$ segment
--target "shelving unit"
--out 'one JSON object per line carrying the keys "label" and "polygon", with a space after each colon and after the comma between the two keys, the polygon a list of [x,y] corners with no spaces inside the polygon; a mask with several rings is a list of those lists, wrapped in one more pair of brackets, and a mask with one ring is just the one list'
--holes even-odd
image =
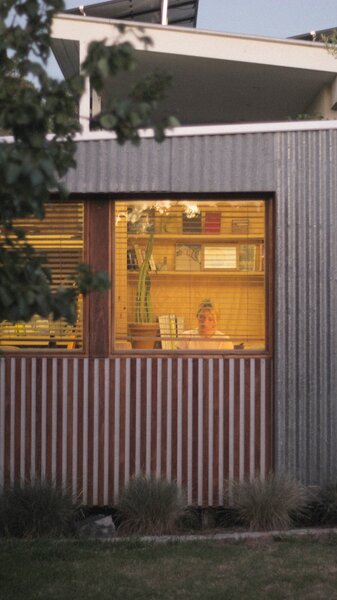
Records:
{"label": "shelving unit", "polygon": [[[255,276],[264,277],[263,260],[261,255],[264,251],[264,236],[250,235],[218,235],[190,234],[160,234],[153,234],[153,263],[157,269],[151,268],[150,275],[157,274],[174,275],[178,277],[184,275],[203,276],[219,276],[226,277],[241,276]],[[177,246],[186,247],[200,247],[200,267],[187,269],[177,267]],[[236,267],[231,269],[231,263],[227,262],[227,266],[216,261],[207,266],[204,257],[205,251],[218,246],[220,252],[227,247],[231,249],[236,248]],[[144,249],[149,234],[128,234],[128,243],[130,247]],[[255,245],[253,263],[254,269],[250,263],[249,268],[240,262],[242,249]],[[128,276],[138,271],[138,268],[128,268]],[[138,261],[135,255],[136,265]],[[165,269],[162,268],[165,261]]]}

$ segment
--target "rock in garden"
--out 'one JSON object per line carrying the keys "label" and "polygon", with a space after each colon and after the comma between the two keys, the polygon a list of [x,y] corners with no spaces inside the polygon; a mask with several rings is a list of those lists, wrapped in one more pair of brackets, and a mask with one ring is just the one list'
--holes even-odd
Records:
{"label": "rock in garden", "polygon": [[92,515],[84,520],[79,526],[79,532],[80,536],[91,537],[93,538],[106,539],[113,537],[116,529],[111,516],[101,515]]}

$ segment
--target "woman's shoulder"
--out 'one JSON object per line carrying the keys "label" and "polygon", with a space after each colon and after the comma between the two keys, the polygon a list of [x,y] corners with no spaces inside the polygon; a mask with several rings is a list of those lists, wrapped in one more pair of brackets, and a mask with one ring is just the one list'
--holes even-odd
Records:
{"label": "woman's shoulder", "polygon": [[225,339],[229,339],[231,338],[222,332],[223,331],[216,330],[214,334],[214,335],[218,337],[218,336],[223,338]]}

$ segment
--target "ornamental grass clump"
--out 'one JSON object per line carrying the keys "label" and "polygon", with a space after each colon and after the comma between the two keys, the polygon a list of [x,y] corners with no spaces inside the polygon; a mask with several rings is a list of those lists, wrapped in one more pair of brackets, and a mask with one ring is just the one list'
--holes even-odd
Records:
{"label": "ornamental grass clump", "polygon": [[75,531],[75,526],[77,510],[77,506],[69,492],[46,481],[37,481],[35,482],[19,482],[3,487],[0,492],[0,534],[5,536],[24,537],[57,536],[72,535]]}
{"label": "ornamental grass clump", "polygon": [[177,521],[184,511],[184,506],[182,493],[175,482],[170,482],[166,480],[152,477],[139,476],[131,480],[125,489],[120,499],[118,507],[120,522],[119,532],[130,534],[146,534],[159,535],[172,533],[175,530]]}
{"label": "ornamental grass clump", "polygon": [[330,482],[323,486],[320,491],[318,497],[318,508],[320,516],[320,522],[325,525],[337,525],[337,482]]}
{"label": "ornamental grass clump", "polygon": [[295,518],[305,515],[308,501],[306,488],[298,481],[275,475],[269,475],[265,480],[255,479],[251,481],[234,482],[232,485],[233,505],[237,512],[240,522],[251,530],[283,530],[289,528]]}

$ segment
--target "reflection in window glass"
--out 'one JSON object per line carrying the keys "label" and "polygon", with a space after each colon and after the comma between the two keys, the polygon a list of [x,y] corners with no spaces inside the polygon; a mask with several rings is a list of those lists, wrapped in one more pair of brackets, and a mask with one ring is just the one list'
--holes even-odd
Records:
{"label": "reflection in window glass", "polygon": [[116,252],[114,280],[115,284],[115,348],[147,348],[169,350],[206,350],[265,349],[265,202],[261,200],[243,200],[184,201],[165,201],[141,200],[117,202],[115,214]]}
{"label": "reflection in window glass", "polygon": [[[47,263],[52,275],[52,288],[70,285],[70,278],[74,271],[77,264],[83,260],[84,203],[66,202],[68,203],[49,203],[45,205],[45,217],[42,221],[35,218],[28,218],[21,220],[16,220],[15,225],[26,230],[28,242],[47,256]],[[82,299],[80,298],[78,304],[78,317],[75,326],[70,326],[62,319],[55,322],[47,318],[42,318],[36,315],[28,323],[22,322],[15,323],[0,322],[0,349],[54,348],[73,349],[82,347]]]}

